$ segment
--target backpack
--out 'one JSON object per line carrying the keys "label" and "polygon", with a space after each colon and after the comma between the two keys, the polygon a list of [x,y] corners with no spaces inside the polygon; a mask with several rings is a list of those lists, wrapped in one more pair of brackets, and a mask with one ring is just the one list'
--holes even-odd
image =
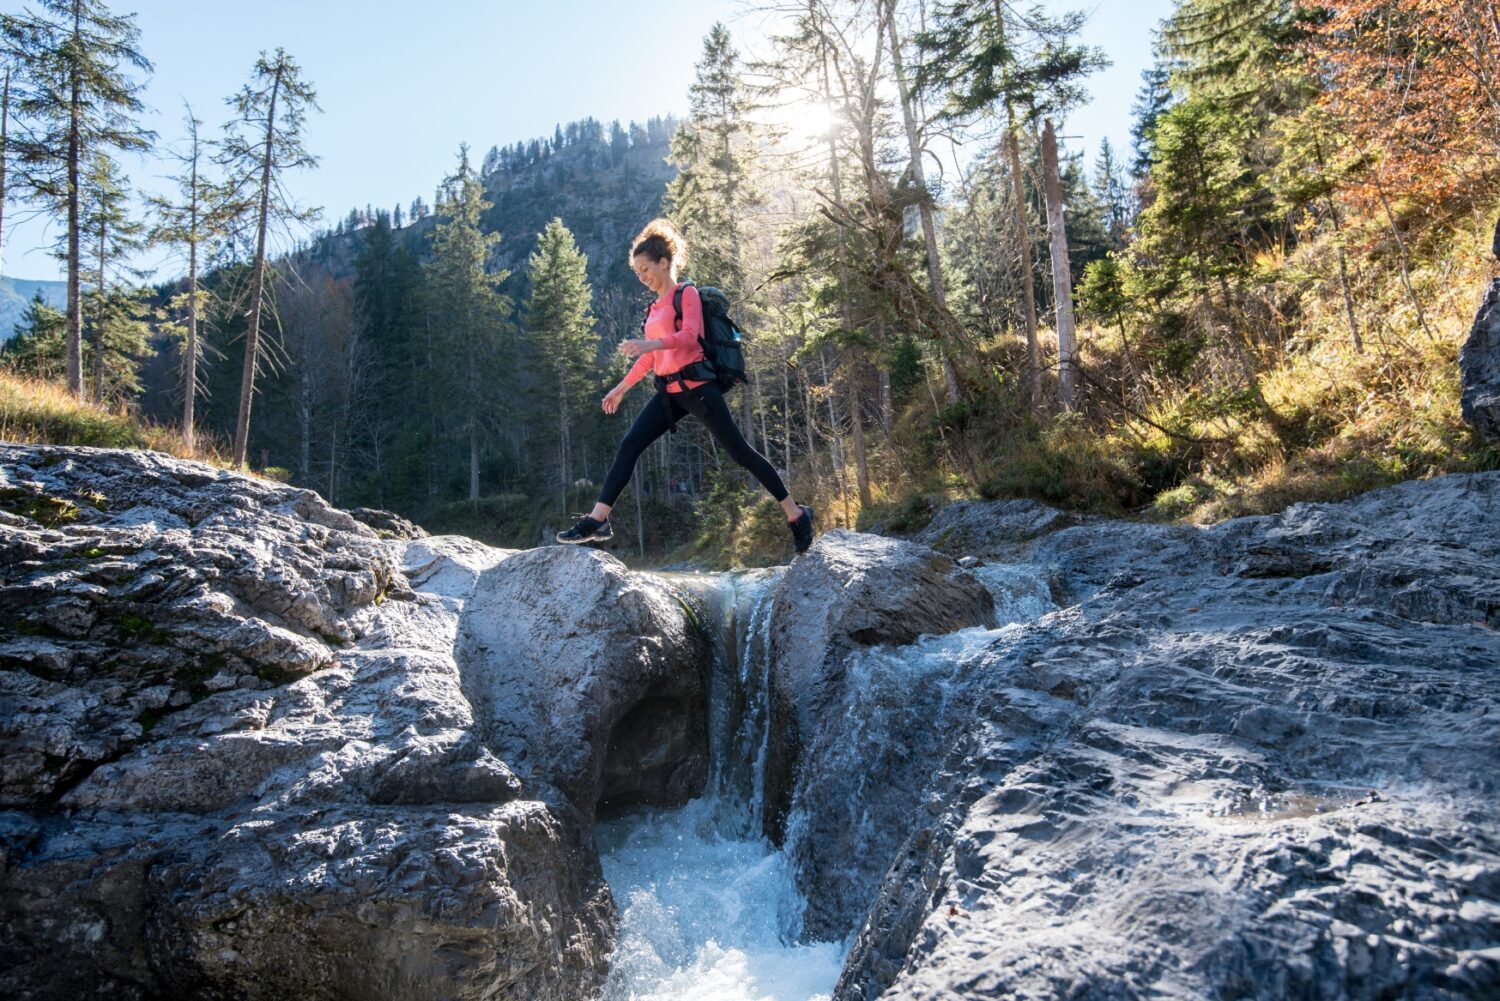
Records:
{"label": "backpack", "polygon": [[[716,382],[722,392],[727,393],[739,384],[747,383],[742,333],[729,314],[730,304],[728,297],[719,289],[705,286],[697,288],[703,308],[704,331],[699,340],[704,352],[704,361],[692,363],[670,377],[657,377],[660,383],[690,379]],[[675,289],[673,300],[675,316],[674,329],[680,329],[683,318],[682,300],[685,288],[692,282],[684,282]]]}

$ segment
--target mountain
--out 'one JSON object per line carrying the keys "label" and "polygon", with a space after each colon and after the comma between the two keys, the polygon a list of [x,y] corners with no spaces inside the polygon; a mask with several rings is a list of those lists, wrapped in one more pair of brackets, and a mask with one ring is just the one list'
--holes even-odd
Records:
{"label": "mountain", "polygon": [[0,276],[0,342],[8,341],[21,321],[34,296],[40,292],[45,303],[59,309],[65,307],[67,298],[66,281],[34,281]]}

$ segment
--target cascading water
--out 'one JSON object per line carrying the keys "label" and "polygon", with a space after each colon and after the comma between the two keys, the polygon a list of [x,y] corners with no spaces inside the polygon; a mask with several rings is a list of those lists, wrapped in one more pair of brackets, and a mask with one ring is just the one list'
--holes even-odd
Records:
{"label": "cascading water", "polygon": [[[761,834],[768,718],[769,633],[772,598],[783,568],[724,575],[670,575],[670,584],[689,595],[714,639],[714,663],[708,682],[711,771],[707,794],[677,810],[638,810],[600,823],[595,830],[604,872],[622,915],[604,1001],[825,1001],[836,984],[850,942],[803,942],[805,901],[796,887],[792,865],[804,827],[797,803],[789,815],[785,848],[776,850]],[[920,677],[933,697],[946,702],[949,679],[1001,635],[1001,630],[976,628],[894,649],[875,648],[855,657],[850,665],[856,703],[895,689],[910,698],[912,679]],[[1033,620],[1054,608],[1045,581],[1026,568],[995,566],[975,570],[995,597],[997,625]],[[853,776],[872,747],[899,744],[880,711],[853,710],[845,722],[856,729],[838,739],[829,763]]]}
{"label": "cascading water", "polygon": [[640,810],[599,824],[595,831],[603,868],[622,915],[604,995],[606,1001],[821,1001],[831,996],[848,943],[799,943],[803,902],[796,888],[786,854],[770,845],[759,833],[766,718],[767,645],[771,598],[780,570],[718,576],[677,575],[672,582],[723,623],[715,642],[714,668],[709,680],[711,772],[708,794],[678,810]]}

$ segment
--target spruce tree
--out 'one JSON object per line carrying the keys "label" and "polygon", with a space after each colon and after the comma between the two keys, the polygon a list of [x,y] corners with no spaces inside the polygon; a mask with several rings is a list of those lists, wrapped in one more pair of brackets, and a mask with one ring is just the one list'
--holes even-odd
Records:
{"label": "spruce tree", "polygon": [[537,247],[527,263],[531,290],[526,309],[528,344],[538,368],[538,397],[543,413],[551,416],[556,426],[557,483],[563,494],[565,516],[567,489],[582,468],[574,430],[586,415],[595,378],[597,344],[590,307],[591,291],[587,276],[587,258],[578,249],[573,235],[559,218],[553,218],[539,236]]}
{"label": "spruce tree", "polygon": [[154,136],[133,121],[144,109],[138,95],[142,86],[127,74],[130,67],[148,73],[153,67],[139,50],[139,32],[133,15],[115,16],[101,0],[36,0],[37,7],[17,15],[0,15],[0,35],[16,61],[17,110],[29,128],[17,144],[19,182],[29,196],[57,214],[65,215],[64,243],[68,285],[66,378],[69,391],[82,398],[83,269],[83,185],[86,166],[95,155],[149,149]]}
{"label": "spruce tree", "polygon": [[741,239],[747,210],[760,200],[751,182],[754,145],[750,115],[752,104],[744,86],[739,57],[724,26],[716,22],[705,39],[696,77],[689,91],[690,114],[671,139],[669,161],[679,169],[664,198],[665,211],[683,231],[693,250],[695,272],[736,296],[744,294],[745,270]]}
{"label": "spruce tree", "polygon": [[144,225],[128,213],[128,187],[112,159],[97,152],[85,170],[82,204],[86,269],[95,286],[85,295],[84,312],[90,330],[91,394],[96,403],[105,400],[108,385],[118,392],[120,386],[139,388],[134,372],[144,351],[143,310],[136,291],[122,292],[117,279],[123,274],[133,286],[142,276],[128,265],[129,257],[144,246]]}
{"label": "spruce tree", "polygon": [[288,170],[317,166],[318,158],[309,153],[302,142],[307,112],[318,109],[314,87],[303,79],[295,60],[280,48],[271,57],[262,52],[252,72],[251,79],[231,101],[237,116],[227,126],[220,159],[226,170],[231,201],[247,224],[253,226],[255,247],[248,293],[248,323],[232,460],[237,469],[245,466],[255,380],[261,356],[260,340],[268,286],[268,241],[272,225],[312,221],[317,211],[298,208],[283,187]]}
{"label": "spruce tree", "polygon": [[22,317],[13,336],[0,347],[0,361],[12,371],[50,381],[62,376],[66,366],[66,314],[45,303],[38,290]]}
{"label": "spruce tree", "polygon": [[429,302],[433,320],[435,401],[453,416],[455,437],[468,445],[469,499],[479,498],[481,450],[515,419],[506,403],[512,383],[513,357],[510,299],[498,290],[510,272],[486,270],[491,247],[500,240],[499,234],[482,232],[479,218],[492,205],[483,196],[483,185],[469,163],[467,146],[461,148],[458,169],[444,181],[434,242]]}

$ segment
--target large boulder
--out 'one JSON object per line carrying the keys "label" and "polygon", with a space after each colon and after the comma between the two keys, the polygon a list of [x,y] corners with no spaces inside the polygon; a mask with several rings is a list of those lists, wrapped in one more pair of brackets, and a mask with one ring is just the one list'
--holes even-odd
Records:
{"label": "large boulder", "polygon": [[[836,999],[1237,997],[1460,998],[1500,995],[1500,808],[1495,805],[1500,759],[1500,473],[1404,484],[1340,505],[1297,505],[1281,515],[1242,519],[1209,529],[1143,533],[1116,523],[1070,527],[1040,540],[1032,556],[1074,603],[1029,624],[951,638],[944,655],[903,658],[909,689],[942,688],[914,719],[894,700],[867,703],[847,746],[869,749],[880,714],[944,739],[906,741],[910,773],[931,775],[858,931]],[[841,809],[851,825],[863,818],[863,801],[847,795]],[[878,766],[862,800],[888,798]]]}
{"label": "large boulder", "polygon": [[[1461,408],[1464,418],[1479,434],[1492,443],[1500,443],[1500,277],[1490,282],[1472,325],[1470,334],[1460,352],[1459,364],[1462,385]],[[1500,227],[1496,238],[1500,241]]]}
{"label": "large boulder", "polygon": [[[764,774],[763,828],[776,841],[789,840],[798,881],[810,901],[804,923],[810,936],[825,938],[838,926],[851,924],[867,903],[904,832],[918,778],[905,771],[907,720],[877,722],[880,732],[862,731],[849,706],[873,695],[895,713],[919,716],[935,693],[931,690],[892,691],[871,679],[881,662],[876,648],[907,647],[921,638],[994,623],[994,599],[984,584],[945,556],[914,543],[839,530],[825,533],[785,574],[775,595],[771,628],[768,733]],[[851,795],[858,797],[865,814],[856,820],[847,813]],[[795,831],[785,829],[793,802],[801,804]]]}
{"label": "large boulder", "polygon": [[708,775],[707,636],[689,616],[685,599],[661,581],[633,574],[614,558],[586,547],[551,547],[513,555],[483,575],[462,619],[459,658],[464,667],[464,687],[478,713],[480,731],[496,754],[521,768],[524,777],[550,782],[562,791],[590,824],[598,807],[615,808],[637,804],[677,806],[701,793]]}
{"label": "large boulder", "polygon": [[[459,630],[475,591],[514,555],[459,538],[389,538],[305,491],[150,453],[0,444],[0,995],[22,998],[573,998],[591,995],[602,982],[615,914],[584,815],[560,792],[568,783],[528,758],[507,762],[489,745],[494,719],[478,720],[465,689],[490,664],[463,661]],[[595,694],[599,714],[624,718],[634,705],[625,685],[615,706],[605,684]],[[522,606],[509,612],[524,632],[542,632]],[[600,567],[599,580],[620,581],[620,571]]]}

